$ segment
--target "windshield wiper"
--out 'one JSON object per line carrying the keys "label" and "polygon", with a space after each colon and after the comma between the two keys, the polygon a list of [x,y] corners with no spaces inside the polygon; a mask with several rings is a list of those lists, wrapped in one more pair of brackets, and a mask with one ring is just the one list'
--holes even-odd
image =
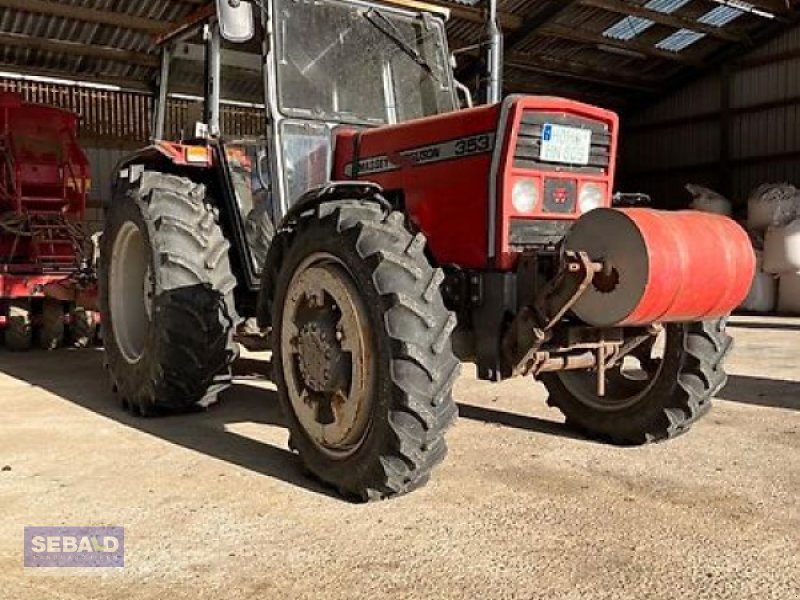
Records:
{"label": "windshield wiper", "polygon": [[441,83],[440,79],[435,73],[429,62],[421,55],[419,51],[406,41],[397,27],[384,13],[377,9],[372,8],[362,14],[365,19],[388,38],[402,51],[418,65],[432,78],[437,82]]}

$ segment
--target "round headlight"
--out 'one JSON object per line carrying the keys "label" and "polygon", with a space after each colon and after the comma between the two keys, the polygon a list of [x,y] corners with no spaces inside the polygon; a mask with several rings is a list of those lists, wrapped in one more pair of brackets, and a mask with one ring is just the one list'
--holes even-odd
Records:
{"label": "round headlight", "polygon": [[526,179],[519,179],[514,185],[512,191],[512,205],[517,212],[524,213],[529,213],[534,211],[538,202],[538,186],[534,181]]}
{"label": "round headlight", "polygon": [[605,199],[605,186],[599,183],[589,182],[582,186],[579,197],[579,209],[582,214],[603,206]]}

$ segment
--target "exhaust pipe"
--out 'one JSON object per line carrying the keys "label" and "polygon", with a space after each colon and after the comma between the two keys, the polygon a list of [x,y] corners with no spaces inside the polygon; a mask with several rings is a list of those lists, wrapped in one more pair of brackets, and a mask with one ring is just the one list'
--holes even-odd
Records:
{"label": "exhaust pipe", "polygon": [[503,48],[503,38],[498,21],[497,10],[497,0],[489,0],[489,7],[486,32],[487,38],[487,57],[486,61],[487,77],[486,101],[489,105],[501,102],[502,90]]}

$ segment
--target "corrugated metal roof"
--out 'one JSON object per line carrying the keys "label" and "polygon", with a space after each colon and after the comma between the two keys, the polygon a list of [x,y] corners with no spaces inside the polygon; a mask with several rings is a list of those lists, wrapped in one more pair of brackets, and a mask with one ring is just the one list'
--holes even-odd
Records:
{"label": "corrugated metal roof", "polygon": [[34,39],[33,47],[17,46],[0,43],[0,63],[6,67],[16,66],[35,70],[58,71],[67,76],[78,77],[85,76],[100,79],[142,81],[152,75],[153,67],[130,60],[110,60],[99,57],[82,56],[35,47],[35,40],[52,40],[60,43],[111,49],[144,54],[154,54],[153,39],[149,33],[125,27],[126,17],[140,17],[162,22],[166,26],[185,17],[198,8],[196,4],[177,1],[143,0],[136,2],[122,3],[111,0],[62,0],[57,4],[70,6],[80,10],[84,9],[110,13],[119,17],[119,26],[83,22],[78,18],[66,18],[0,7],[0,33],[18,37],[21,41]]}
{"label": "corrugated metal roof", "polygon": [[648,29],[656,23],[652,20],[640,17],[628,16],[619,21],[609,28],[604,31],[603,35],[610,38],[626,41],[634,38]]}
{"label": "corrugated metal roof", "polygon": [[717,27],[724,27],[744,14],[744,11],[727,5],[720,5],[699,18],[697,22],[708,24]]}
{"label": "corrugated metal roof", "polygon": [[[605,31],[604,36],[625,41],[630,40],[647,30],[655,24],[655,21],[646,18],[633,16],[626,16]],[[643,5],[646,9],[665,14],[672,14],[687,4],[690,0],[650,0]]]}
{"label": "corrugated metal roof", "polygon": [[662,50],[674,52],[679,52],[687,48],[705,37],[705,34],[686,29],[680,29],[666,38],[657,43],[656,47]]}
{"label": "corrugated metal roof", "polygon": [[645,7],[655,11],[667,14],[671,14],[682,8],[692,0],[651,0],[645,4]]}
{"label": "corrugated metal roof", "polygon": [[[639,89],[663,86],[675,74],[703,64],[706,58],[763,27],[768,21],[749,12],[743,4],[759,6],[759,2],[717,2],[720,6],[710,8],[687,0],[499,0],[507,43],[507,61],[541,68],[539,73],[509,70],[508,92],[535,87],[543,93],[593,97],[607,95],[609,103],[635,100]],[[32,0],[27,3],[0,0],[0,70],[54,75],[116,83],[123,86],[145,85],[155,77],[157,67],[152,35],[152,24],[166,27],[185,18],[204,4],[203,0],[145,0],[124,3],[113,0]],[[470,8],[450,0],[430,0],[455,9],[447,28],[452,49],[477,44],[483,38],[485,0]],[[474,53],[461,54],[459,75],[475,76]],[[106,15],[103,23],[92,23],[84,11]],[[631,91],[621,95],[622,82],[629,82]],[[58,10],[46,11],[47,3],[58,6]],[[715,35],[716,30],[734,33],[727,36]],[[557,76],[562,67],[566,76]],[[684,23],[700,24],[694,28]]]}

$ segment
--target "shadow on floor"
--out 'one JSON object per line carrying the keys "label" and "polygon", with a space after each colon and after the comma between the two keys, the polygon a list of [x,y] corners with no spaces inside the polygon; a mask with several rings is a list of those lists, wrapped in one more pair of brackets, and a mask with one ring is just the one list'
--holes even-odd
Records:
{"label": "shadow on floor", "polygon": [[[223,395],[222,402],[201,413],[146,419],[137,418],[124,411],[109,388],[103,367],[101,350],[60,351],[68,355],[37,352],[14,354],[0,350],[0,370],[17,379],[46,390],[70,402],[127,426],[206,455],[314,492],[338,498],[336,493],[302,473],[297,458],[287,449],[243,436],[229,430],[230,425],[238,423],[255,423],[286,427],[274,391],[249,384],[245,380],[264,379],[269,370],[269,362],[249,359],[240,360],[235,369],[242,381],[238,381]],[[770,407],[786,408],[800,411],[800,382],[732,375],[725,389],[717,396],[724,400]],[[585,439],[562,423],[461,403],[459,409],[461,418],[523,430],[574,439]]]}
{"label": "shadow on floor", "polygon": [[773,330],[778,331],[782,330],[789,331],[800,331],[800,324],[775,322],[771,321],[730,321],[727,326],[730,329],[743,329],[766,330]]}
{"label": "shadow on floor", "polygon": [[[254,386],[253,381],[266,380],[270,372],[270,361],[243,357],[234,364],[235,384],[221,396],[222,401],[203,412],[146,419],[136,417],[123,410],[118,399],[111,391],[102,364],[102,350],[63,350],[56,353],[33,352],[18,354],[0,350],[0,370],[12,377],[48,391],[70,402],[127,426],[195,451],[321,494],[339,497],[335,492],[302,473],[298,459],[287,449],[246,437],[228,429],[234,423],[256,423],[286,427],[274,390]],[[473,405],[459,404],[459,416],[466,419],[539,433],[577,439],[585,439],[562,423]]]}
{"label": "shadow on floor", "polygon": [[739,375],[730,375],[727,386],[716,396],[720,399],[746,404],[770,407],[791,409],[800,411],[800,382],[796,381],[782,380]]}
{"label": "shadow on floor", "polygon": [[[73,351],[61,350],[70,356],[59,359],[62,355],[39,352],[16,354],[0,351],[0,370],[13,377],[50,392],[70,402],[127,426],[195,451],[324,495],[339,498],[337,494],[302,473],[298,460],[289,450],[243,436],[227,429],[231,424],[248,422],[285,427],[285,423],[274,391],[238,382],[223,394],[220,402],[203,412],[147,419],[135,417],[123,410],[118,400],[110,390],[102,364],[102,352],[89,350]],[[236,370],[245,373],[245,379],[264,378],[259,375],[269,369],[269,363],[265,361],[245,360]]]}
{"label": "shadow on floor", "polygon": [[562,423],[547,420],[532,416],[518,414],[468,404],[458,403],[459,417],[489,424],[493,424],[538,433],[591,442],[593,441],[582,436]]}

